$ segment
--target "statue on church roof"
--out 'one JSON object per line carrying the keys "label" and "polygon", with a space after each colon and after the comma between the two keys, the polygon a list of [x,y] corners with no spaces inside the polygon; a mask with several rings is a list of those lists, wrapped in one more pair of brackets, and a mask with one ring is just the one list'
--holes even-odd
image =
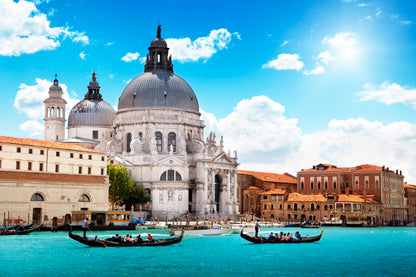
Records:
{"label": "statue on church roof", "polygon": [[161,25],[158,25],[157,34],[157,38],[161,38]]}
{"label": "statue on church roof", "polygon": [[96,74],[95,69],[92,74],[92,81],[96,82]]}

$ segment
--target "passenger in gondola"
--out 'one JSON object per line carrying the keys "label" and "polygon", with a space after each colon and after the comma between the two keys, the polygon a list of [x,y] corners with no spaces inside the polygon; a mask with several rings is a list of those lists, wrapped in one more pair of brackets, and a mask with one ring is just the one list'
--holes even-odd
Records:
{"label": "passenger in gondola", "polygon": [[273,232],[271,232],[268,238],[268,240],[275,240],[275,238]]}
{"label": "passenger in gondola", "polygon": [[276,232],[275,236],[275,240],[280,240],[279,234]]}
{"label": "passenger in gondola", "polygon": [[286,241],[287,239],[288,241],[292,239],[292,236],[289,232],[286,237]]}
{"label": "passenger in gondola", "polygon": [[110,239],[110,240],[116,242],[121,242],[122,240],[122,238],[118,235],[120,234],[117,234]]}
{"label": "passenger in gondola", "polygon": [[301,238],[299,231],[298,230],[295,234],[295,236],[292,240],[298,241],[302,239]]}
{"label": "passenger in gondola", "polygon": [[147,241],[150,242],[154,242],[153,236],[149,233],[147,237]]}
{"label": "passenger in gondola", "polygon": [[138,234],[135,240],[135,243],[143,243],[143,239],[142,239],[140,234]]}
{"label": "passenger in gondola", "polygon": [[127,234],[124,240],[124,242],[131,243],[133,243],[133,238],[128,234]]}

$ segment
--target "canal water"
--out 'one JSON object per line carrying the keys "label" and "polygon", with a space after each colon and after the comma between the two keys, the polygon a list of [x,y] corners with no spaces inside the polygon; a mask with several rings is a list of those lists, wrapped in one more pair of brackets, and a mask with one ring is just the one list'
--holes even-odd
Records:
{"label": "canal water", "polygon": [[[320,242],[308,244],[273,244],[255,245],[240,238],[239,234],[234,234],[215,237],[185,237],[180,244],[163,247],[99,248],[90,248],[70,239],[66,232],[35,232],[25,236],[0,236],[0,272],[2,276],[187,276],[262,276],[416,276],[416,227],[352,228],[328,227],[317,229],[287,228],[261,228],[264,237],[271,232],[281,231],[293,233],[298,230],[304,235],[317,235],[322,230],[326,230]],[[120,235],[144,233],[148,230],[120,231]],[[108,237],[116,232],[96,231],[97,235],[102,238]],[[167,235],[168,230],[149,230],[153,235]]]}

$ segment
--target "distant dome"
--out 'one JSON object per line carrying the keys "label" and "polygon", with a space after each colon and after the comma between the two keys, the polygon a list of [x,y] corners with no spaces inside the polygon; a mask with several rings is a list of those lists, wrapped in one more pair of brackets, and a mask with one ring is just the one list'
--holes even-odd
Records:
{"label": "distant dome", "polygon": [[199,112],[199,105],[195,93],[185,80],[173,73],[161,71],[156,71],[154,72],[146,72],[140,75],[130,82],[123,92],[119,99],[118,110],[137,108],[174,108]]}
{"label": "distant dome", "polygon": [[53,84],[49,89],[49,91],[52,92],[62,92],[62,90],[61,86],[59,86],[57,78],[56,77]]}
{"label": "distant dome", "polygon": [[99,93],[100,87],[96,79],[94,70],[92,76],[92,80],[88,86],[88,91],[85,95],[84,99],[78,103],[72,108],[68,118],[68,127],[96,126],[111,127],[116,116],[116,112],[112,106],[102,99],[102,95]]}
{"label": "distant dome", "polygon": [[151,42],[148,55],[146,57],[145,72],[137,77],[127,85],[119,99],[118,110],[123,110],[141,108],[169,108],[186,110],[199,113],[199,106],[196,96],[194,92],[187,82],[177,75],[173,73],[173,68],[172,59],[169,53],[169,49],[165,40],[161,38],[161,29],[159,25],[157,33],[157,37]]}

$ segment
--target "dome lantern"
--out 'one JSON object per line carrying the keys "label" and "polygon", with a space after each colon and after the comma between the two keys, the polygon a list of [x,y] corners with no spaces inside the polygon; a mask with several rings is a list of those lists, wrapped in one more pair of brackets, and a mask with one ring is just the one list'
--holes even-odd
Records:
{"label": "dome lantern", "polygon": [[173,69],[172,60],[171,56],[168,56],[169,49],[165,40],[161,38],[161,25],[159,25],[157,31],[157,37],[152,41],[150,47],[148,48],[149,52],[146,58],[145,70],[143,71],[148,72],[161,71],[173,73]]}

